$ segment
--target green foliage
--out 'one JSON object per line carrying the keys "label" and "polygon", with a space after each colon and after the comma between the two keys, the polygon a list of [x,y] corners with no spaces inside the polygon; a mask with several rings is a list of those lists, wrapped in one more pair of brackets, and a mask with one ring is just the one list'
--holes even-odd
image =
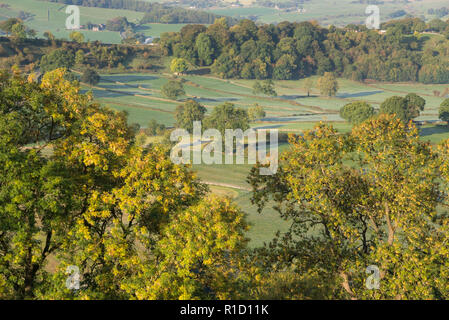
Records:
{"label": "green foliage", "polygon": [[216,129],[220,132],[223,137],[225,136],[225,129],[240,129],[244,131],[249,128],[249,120],[247,111],[241,108],[237,108],[231,103],[227,102],[214,108],[210,115],[207,116],[204,120],[204,127],[207,129],[211,128]]}
{"label": "green foliage", "polygon": [[329,72],[326,72],[323,77],[320,77],[317,82],[317,85],[319,89],[321,94],[329,97],[334,96],[335,96],[339,88],[338,82],[336,79],[334,74]]}
{"label": "green foliage", "polygon": [[[405,19],[386,23],[387,35],[382,35],[362,27],[344,28],[323,28],[314,23],[308,22],[294,23],[286,22],[274,26],[262,25],[258,26],[251,21],[243,19],[236,25],[230,27],[225,24],[215,23],[202,30],[198,27],[188,27],[196,30],[192,37],[185,37],[182,31],[178,33],[167,33],[161,37],[161,44],[165,54],[184,58],[193,64],[208,65],[209,57],[213,54],[214,61],[211,70],[214,74],[223,78],[274,79],[284,80],[305,78],[313,75],[323,75],[328,72],[354,80],[374,79],[381,81],[418,81],[426,83],[447,83],[449,75],[447,52],[448,41],[435,41],[433,50],[425,50],[425,41],[434,42],[420,37],[413,32],[421,32],[427,29],[425,22],[416,18]],[[445,33],[449,28],[446,23],[446,28],[438,32]],[[196,39],[200,39],[201,45],[196,44]]]}
{"label": "green foliage", "polygon": [[307,95],[309,98],[311,90],[314,86],[314,82],[311,78],[307,78],[307,80],[306,78],[303,85],[303,89],[307,92]]}
{"label": "green foliage", "polygon": [[271,79],[267,79],[269,80],[266,80],[261,83],[258,81],[255,82],[253,86],[253,93],[256,94],[264,94],[270,96],[277,96],[277,92],[276,92],[274,87],[274,83]]}
{"label": "green foliage", "polygon": [[255,121],[255,120],[264,118],[266,116],[266,112],[264,111],[263,107],[257,104],[255,104],[255,105],[249,108],[248,111],[248,116],[250,121]]}
{"label": "green foliage", "polygon": [[368,119],[372,117],[375,113],[374,108],[366,102],[360,101],[356,101],[358,102],[353,102],[346,105],[340,109],[340,116],[344,119],[348,121],[353,124],[359,124]]}
{"label": "green foliage", "polygon": [[203,33],[201,33],[196,39],[196,49],[198,53],[198,58],[200,62],[201,65],[206,65],[206,66],[210,65],[213,61],[214,55],[214,49],[213,44],[211,39],[207,34]]}
{"label": "green foliage", "polygon": [[54,41],[55,39],[55,37],[51,31],[45,31],[43,34],[43,35],[47,40]]}
{"label": "green foliage", "polygon": [[170,65],[170,69],[173,73],[180,74],[184,73],[188,69],[188,65],[186,60],[182,58],[175,58],[171,61]]}
{"label": "green foliage", "polygon": [[449,99],[445,99],[441,104],[439,110],[439,119],[440,119],[449,123]]}
{"label": "green foliage", "polygon": [[69,34],[69,36],[70,40],[74,41],[78,43],[81,43],[85,41],[84,36],[81,32],[75,31],[74,31]]}
{"label": "green foliage", "polygon": [[193,121],[202,121],[206,112],[207,111],[205,107],[201,105],[197,102],[193,100],[189,100],[182,104],[177,107],[175,116],[176,122],[176,127],[185,129],[192,134],[193,130]]}
{"label": "green foliage", "polygon": [[[226,299],[239,297],[249,281],[242,263],[247,241],[244,236],[247,229],[244,214],[228,200],[216,197],[206,198],[207,187],[199,182],[187,167],[175,165],[168,156],[170,150],[162,145],[151,145],[144,150],[139,146],[143,141],[140,137],[135,139],[136,129],[127,125],[126,113],[112,111],[93,102],[91,96],[80,94],[79,85],[64,80],[64,69],[58,69],[44,75],[41,84],[17,74],[12,75],[4,73],[0,74],[0,180],[2,186],[0,190],[0,285],[0,299],[144,299],[153,298]],[[80,290],[66,288],[67,266],[78,266],[80,273]],[[55,271],[47,272],[47,264],[51,256],[55,264]]]}
{"label": "green foliage", "polygon": [[100,81],[100,77],[96,71],[90,68],[86,68],[83,73],[80,79],[81,81],[82,82],[88,84],[92,86],[96,85]]}
{"label": "green foliage", "polygon": [[1,30],[8,34],[11,33],[12,33],[12,29],[14,25],[20,24],[24,23],[19,19],[17,18],[10,18],[6,20],[0,22],[0,30]]}
{"label": "green foliage", "polygon": [[175,100],[176,99],[180,96],[184,95],[185,93],[182,83],[180,81],[170,80],[170,81],[163,85],[161,89],[161,93],[168,98],[171,99]]}
{"label": "green foliage", "polygon": [[116,17],[106,22],[106,29],[112,31],[120,31],[118,32],[124,31],[127,27],[131,25],[128,21],[126,17]]}
{"label": "green foliage", "polygon": [[164,124],[162,124],[158,123],[155,119],[152,119],[149,123],[147,128],[145,131],[147,135],[152,136],[156,136],[161,135],[165,132],[166,128]]}
{"label": "green foliage", "polygon": [[70,69],[74,65],[75,59],[74,55],[71,52],[61,48],[61,49],[52,50],[52,51],[42,57],[40,63],[40,68],[42,72],[46,72],[54,70],[58,68],[65,68]]}
{"label": "green foliage", "polygon": [[[449,287],[446,280],[449,260],[446,243],[449,233],[446,215],[437,212],[437,205],[447,205],[447,196],[440,196],[447,191],[447,141],[437,151],[428,144],[420,141],[417,129],[412,124],[408,125],[390,115],[381,115],[377,118],[366,121],[346,135],[342,135],[330,126],[321,123],[301,136],[291,139],[291,148],[280,158],[280,167],[276,176],[259,176],[257,167],[253,169],[249,180],[253,187],[253,201],[262,209],[269,200],[274,199],[281,216],[291,221],[291,228],[285,236],[279,236],[265,255],[268,263],[276,263],[276,270],[290,270],[298,275],[310,275],[318,281],[317,288],[325,288],[324,293],[336,299],[443,299],[449,295]],[[378,266],[380,273],[380,288],[371,291],[366,285],[366,268],[371,265]]]}
{"label": "green foliage", "polygon": [[413,94],[409,94],[405,97],[394,96],[387,99],[381,104],[380,109],[380,113],[390,114],[394,114],[400,119],[405,122],[407,122],[419,116],[420,112],[424,110],[425,100],[417,95],[412,93]]}

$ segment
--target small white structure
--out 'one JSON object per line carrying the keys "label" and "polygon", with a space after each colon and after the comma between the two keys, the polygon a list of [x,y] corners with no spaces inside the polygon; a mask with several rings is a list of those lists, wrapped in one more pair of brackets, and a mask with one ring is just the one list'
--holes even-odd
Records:
{"label": "small white structure", "polygon": [[153,37],[149,37],[145,39],[144,43],[145,45],[149,45],[153,44]]}

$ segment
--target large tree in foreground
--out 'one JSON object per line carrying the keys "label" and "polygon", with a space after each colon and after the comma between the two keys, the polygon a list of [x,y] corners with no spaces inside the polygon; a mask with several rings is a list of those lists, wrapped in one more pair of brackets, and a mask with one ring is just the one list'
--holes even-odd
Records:
{"label": "large tree in foreground", "polygon": [[[91,96],[80,94],[79,85],[64,80],[64,70],[58,69],[45,75],[41,85],[20,75],[0,74],[0,298],[9,299],[55,298],[74,299],[197,298],[236,298],[245,292],[239,289],[240,277],[229,276],[241,269],[239,261],[246,244],[243,234],[247,227],[241,212],[226,199],[204,197],[208,188],[199,182],[187,167],[173,164],[169,157],[167,147],[157,144],[144,149],[134,142],[135,131],[127,124],[126,113],[117,112],[93,103]],[[76,272],[79,276],[79,287],[70,288],[68,280],[78,278],[74,273],[70,279],[67,271]],[[50,259],[55,270],[50,273],[47,267]]]}
{"label": "large tree in foreground", "polygon": [[332,127],[322,124],[298,137],[291,139],[291,149],[282,156],[278,173],[273,176],[259,176],[257,168],[253,170],[249,180],[254,188],[253,201],[262,209],[269,199],[277,202],[276,208],[284,218],[289,218],[291,225],[289,232],[275,241],[265,259],[268,265],[275,262],[279,270],[285,269],[294,275],[310,275],[317,284],[317,290],[327,286],[326,293],[334,298],[369,299],[440,299],[449,297],[448,271],[449,255],[447,248],[449,232],[447,215],[436,208],[446,205],[444,194],[446,190],[449,162],[447,141],[437,152],[428,144],[420,141],[417,129],[412,125],[408,126],[393,116],[382,115],[375,119],[366,121],[347,135],[341,135]]}

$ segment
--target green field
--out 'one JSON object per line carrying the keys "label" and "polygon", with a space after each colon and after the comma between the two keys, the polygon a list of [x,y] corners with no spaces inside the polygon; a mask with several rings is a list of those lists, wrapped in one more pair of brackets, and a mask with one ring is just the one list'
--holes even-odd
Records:
{"label": "green field", "polygon": [[[367,4],[356,3],[352,0],[340,0],[329,3],[331,1],[314,0],[310,0],[301,5],[305,12],[288,12],[274,8],[260,7],[213,8],[209,11],[218,14],[236,17],[245,17],[256,16],[258,22],[269,23],[274,23],[284,21],[304,21],[315,20],[324,25],[332,25],[343,26],[352,23],[364,23],[367,16],[365,12]],[[381,22],[388,20],[391,13],[400,10],[404,10],[410,14],[428,19],[435,18],[427,14],[428,9],[433,8],[440,8],[448,5],[447,0],[427,0],[425,1],[409,1],[405,3],[401,1],[384,1],[379,5],[381,17]],[[277,0],[276,3],[281,3],[287,0]]]}
{"label": "green field", "polygon": [[[366,84],[343,79],[339,79],[340,88],[337,97],[329,98],[320,96],[317,89],[313,89],[311,97],[307,97],[301,83],[305,80],[285,81],[275,81],[275,87],[279,96],[275,98],[264,96],[255,96],[252,92],[253,80],[225,80],[210,76],[183,76],[186,95],[178,101],[166,99],[160,92],[161,86],[172,78],[170,74],[135,73],[131,74],[103,74],[100,83],[92,89],[98,101],[117,109],[129,112],[129,121],[139,123],[143,128],[152,119],[170,126],[174,124],[174,112],[177,105],[187,98],[195,98],[207,107],[208,112],[215,106],[227,101],[234,103],[237,107],[247,108],[256,103],[264,106],[267,116],[261,121],[251,124],[255,128],[276,128],[282,131],[298,133],[304,130],[312,129],[319,120],[333,125],[339,132],[349,132],[353,126],[339,118],[338,109],[350,101],[365,100],[377,108],[385,99],[394,95],[405,95],[411,92],[415,92],[423,96],[427,102],[424,112],[418,119],[425,120],[438,120],[438,106],[445,98],[433,96],[433,90],[443,91],[449,85],[426,85],[414,83],[378,83]],[[267,208],[260,215],[250,201],[251,194],[250,187],[245,180],[252,165],[202,165],[193,166],[199,177],[211,186],[212,192],[231,196],[248,215],[248,219],[252,226],[248,234],[252,246],[259,246],[273,238],[277,230],[284,231],[288,228],[288,222],[283,221],[273,209]],[[449,129],[446,125],[436,124],[428,124],[421,127],[422,139],[435,144],[449,137]],[[286,149],[287,145],[281,145],[280,150]]]}
{"label": "green field", "polygon": [[[27,26],[37,31],[39,37],[42,37],[45,31],[51,31],[57,38],[68,39],[71,31],[65,29],[66,20],[69,15],[65,13],[66,5],[59,3],[53,3],[45,1],[33,0],[1,0],[0,3],[10,5],[9,9],[2,8],[0,14],[0,20],[18,16],[20,11],[24,11],[33,15],[24,22]],[[113,18],[120,16],[125,16],[131,23],[138,23],[145,13],[127,10],[109,9],[104,8],[84,7],[80,7],[80,24],[92,23],[97,24],[104,23]],[[185,24],[156,24],[146,24],[139,27],[137,31],[143,33],[148,36],[159,37],[162,32],[179,31]],[[87,40],[93,41],[97,40],[106,43],[121,43],[121,38],[119,32],[106,31],[96,31],[81,30]]]}
{"label": "green field", "polygon": [[[339,78],[339,91],[336,97],[329,98],[321,96],[316,88],[312,89],[311,95],[307,96],[304,87],[304,80],[274,81],[278,97],[272,97],[252,94],[252,90],[255,80],[225,80],[213,76],[183,75],[182,79],[186,94],[177,101],[168,99],[161,94],[161,87],[172,78],[172,74],[138,73],[101,74],[101,80],[95,87],[83,86],[83,91],[92,90],[96,101],[115,109],[126,111],[129,115],[129,123],[137,123],[144,129],[152,118],[168,126],[173,126],[176,107],[187,99],[195,99],[205,106],[209,113],[215,106],[231,101],[238,107],[247,109],[255,104],[263,106],[267,116],[262,120],[251,124],[253,128],[271,128],[286,132],[300,133],[304,130],[312,129],[319,120],[332,124],[339,132],[349,132],[352,126],[339,117],[339,111],[342,106],[353,101],[364,100],[371,104],[377,109],[384,100],[395,95],[403,96],[412,92],[420,94],[427,102],[425,109],[417,120],[434,121],[420,127],[422,140],[435,144],[449,137],[449,127],[440,123],[434,123],[438,118],[438,107],[445,98],[434,95],[434,91],[444,92],[449,85],[428,85],[413,83],[362,83]],[[246,181],[251,165],[194,165],[193,168],[202,180],[209,184],[213,193],[228,195],[234,198],[236,202],[247,214],[252,227],[248,235],[252,241],[251,245],[258,246],[271,239],[278,230],[285,231],[288,226],[273,209],[267,207],[261,215],[250,202],[251,193],[250,188]],[[257,15],[259,21],[266,22],[318,20],[322,24],[345,24],[364,21],[366,5],[349,3],[353,0],[342,0],[331,5],[326,4],[322,1],[312,0],[304,5],[305,13],[282,13],[276,9],[264,8],[216,8],[210,10],[218,14],[244,17]],[[0,0],[0,2],[11,5],[9,9],[2,8],[0,19],[16,17],[21,10],[33,14],[25,22],[28,26],[38,31],[40,37],[47,29],[60,38],[68,38],[70,31],[64,29],[67,16],[64,4],[33,0]],[[118,16],[126,16],[130,22],[137,22],[143,16],[142,12],[101,8],[81,7],[81,25],[90,22],[98,24]],[[425,14],[428,8],[438,8],[447,5],[447,1],[432,0],[411,2],[406,4],[386,1],[384,5],[380,5],[382,18],[392,12],[401,9],[417,15]],[[157,37],[164,32],[181,30],[184,24],[147,24],[139,27],[137,31],[149,36]],[[99,32],[83,31],[87,40],[100,40],[105,43],[117,43],[121,41],[119,33],[106,31]],[[315,84],[318,77],[313,77]],[[431,49],[432,42],[427,44]],[[282,145],[281,150],[288,146]]]}

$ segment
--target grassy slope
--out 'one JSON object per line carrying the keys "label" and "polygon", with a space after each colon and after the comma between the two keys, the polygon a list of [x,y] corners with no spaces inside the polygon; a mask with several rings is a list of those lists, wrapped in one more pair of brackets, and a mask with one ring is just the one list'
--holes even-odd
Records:
{"label": "grassy slope", "polygon": [[[245,17],[254,15],[258,17],[258,22],[271,23],[285,21],[301,21],[316,20],[325,25],[336,25],[340,26],[352,23],[363,23],[366,19],[365,10],[368,4],[362,4],[356,3],[352,0],[325,1],[321,0],[312,0],[305,3],[303,7],[307,11],[304,13],[279,11],[273,8],[238,8],[212,9],[211,12],[224,15]],[[379,5],[381,17],[381,21],[388,20],[389,15],[393,12],[399,10],[403,10],[414,15],[419,16],[423,15],[429,19],[434,18],[426,13],[429,8],[439,8],[447,5],[447,0],[437,0],[415,1],[407,3],[391,1],[386,0],[382,5]],[[279,3],[287,0],[278,0]]]}
{"label": "grassy slope", "polygon": [[[59,3],[53,3],[45,1],[33,0],[1,0],[2,3],[11,5],[9,9],[2,8],[0,14],[0,20],[12,17],[17,17],[20,10],[34,15],[25,21],[26,25],[38,32],[38,36],[42,36],[45,31],[50,31],[58,38],[63,38],[68,39],[70,31],[65,30],[65,21],[69,15],[65,13],[66,5]],[[90,22],[95,24],[106,23],[109,19],[120,16],[125,16],[130,22],[137,23],[143,17],[144,13],[128,10],[108,9],[104,8],[84,7],[80,7],[80,25]],[[179,31],[185,24],[145,24],[137,31],[143,33],[148,36],[158,37],[161,33],[171,31]],[[104,43],[120,43],[121,39],[118,32],[106,31],[97,32],[84,30],[80,31],[85,35],[86,39],[93,41],[98,40]],[[48,11],[51,15],[48,21]]]}

